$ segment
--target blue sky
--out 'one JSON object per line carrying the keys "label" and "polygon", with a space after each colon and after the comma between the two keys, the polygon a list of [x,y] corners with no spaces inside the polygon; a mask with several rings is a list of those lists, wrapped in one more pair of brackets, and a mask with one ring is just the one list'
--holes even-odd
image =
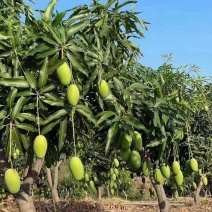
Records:
{"label": "blue sky", "polygon": [[[148,31],[144,31],[145,39],[138,39],[134,41],[140,48],[144,55],[145,56],[139,60],[143,65],[151,67],[155,69],[161,65],[164,61],[159,57],[164,54],[168,54],[172,53],[174,57],[172,62],[176,67],[185,64],[190,64],[200,66],[202,76],[212,76],[212,64],[210,63],[212,60],[212,17],[211,13],[212,5],[212,0],[206,0],[202,1],[196,0],[180,0],[176,1],[170,0],[138,0],[138,2],[135,6],[135,11],[143,12],[139,16],[139,18],[151,23],[148,27]],[[83,4],[89,4],[93,2],[90,0],[59,0],[56,9],[60,11],[67,9]],[[35,6],[34,4],[33,9],[44,9],[47,4],[48,4],[49,0],[37,0]],[[107,0],[102,0],[101,3],[105,3]],[[123,0],[119,2],[124,2]]]}

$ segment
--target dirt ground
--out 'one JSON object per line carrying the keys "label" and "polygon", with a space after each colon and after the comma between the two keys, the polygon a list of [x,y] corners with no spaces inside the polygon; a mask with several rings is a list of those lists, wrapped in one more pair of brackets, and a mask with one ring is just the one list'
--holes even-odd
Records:
{"label": "dirt ground", "polygon": [[[142,211],[147,212],[159,212],[158,206],[156,201],[149,201],[141,202],[137,205],[138,202],[130,202],[118,199],[113,198],[109,199],[105,199],[99,202],[96,202],[88,199],[79,201],[73,200],[69,200],[62,201],[62,200],[58,203],[54,205],[51,200],[45,200],[35,201],[35,205],[37,212],[120,212],[124,211],[129,212],[138,212]],[[184,203],[187,205],[181,206],[171,206],[170,211],[171,212],[212,212],[212,199],[208,198],[201,199],[200,203],[196,206],[192,206],[193,200],[192,198],[180,198],[176,201],[177,200],[169,200],[174,203]],[[19,212],[18,208],[16,203],[12,197],[8,197],[7,199],[0,202],[0,212]],[[153,204],[147,206],[141,204],[143,203],[148,204]],[[135,205],[129,205],[129,203],[133,204]]]}

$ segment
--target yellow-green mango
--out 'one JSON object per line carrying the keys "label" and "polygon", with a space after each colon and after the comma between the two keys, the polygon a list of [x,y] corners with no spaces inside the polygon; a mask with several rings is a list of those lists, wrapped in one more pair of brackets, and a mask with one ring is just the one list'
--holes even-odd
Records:
{"label": "yellow-green mango", "polygon": [[89,179],[89,174],[87,173],[86,172],[84,178],[86,182],[88,182],[90,178]]}
{"label": "yellow-green mango", "polygon": [[117,168],[116,169],[115,167],[114,172],[118,177],[119,173],[119,172]]}
{"label": "yellow-green mango", "polygon": [[139,152],[134,150],[134,151],[131,152],[130,157],[130,162],[133,168],[136,169],[140,168],[141,164],[141,157],[139,153]]}
{"label": "yellow-green mango", "polygon": [[62,85],[66,86],[70,84],[71,80],[71,71],[67,63],[65,61],[57,70],[57,75],[59,80]]}
{"label": "yellow-green mango", "polygon": [[202,180],[202,181],[205,186],[208,185],[208,181],[207,177],[203,177]]}
{"label": "yellow-green mango", "polygon": [[19,192],[21,184],[19,175],[17,171],[13,169],[7,169],[5,173],[4,178],[5,183],[8,190],[11,194],[15,194],[15,193]]}
{"label": "yellow-green mango", "polygon": [[170,176],[170,169],[168,165],[162,164],[160,168],[162,174],[167,180]]}
{"label": "yellow-green mango", "polygon": [[197,186],[195,182],[192,182],[192,187],[193,185],[194,190],[196,190]]}
{"label": "yellow-green mango", "polygon": [[82,180],[84,176],[84,167],[79,157],[75,156],[71,158],[69,164],[70,169],[73,175],[76,180]]}
{"label": "yellow-green mango", "polygon": [[195,158],[192,158],[190,161],[190,165],[191,169],[195,172],[198,171],[198,163]]}
{"label": "yellow-green mango", "polygon": [[180,171],[180,166],[178,162],[176,161],[175,160],[172,164],[172,170],[175,175],[177,175]]}
{"label": "yellow-green mango", "polygon": [[115,181],[116,181],[116,176],[115,172],[112,176],[112,180]]}
{"label": "yellow-green mango", "polygon": [[115,192],[113,188],[111,190],[110,188],[110,192],[113,196],[115,193]]}
{"label": "yellow-green mango", "polygon": [[95,186],[94,181],[90,180],[89,184],[90,184],[91,189],[95,190]]}
{"label": "yellow-green mango", "polygon": [[119,163],[118,158],[117,160],[115,157],[114,162],[115,167],[119,167]]}
{"label": "yellow-green mango", "polygon": [[114,181],[114,186],[113,184],[114,189],[117,189],[118,187],[116,183]]}
{"label": "yellow-green mango", "polygon": [[36,136],[36,137],[33,144],[34,154],[35,152],[36,157],[41,159],[45,157],[47,149],[47,141],[45,137],[46,136],[41,135],[40,135]]}
{"label": "yellow-green mango", "polygon": [[198,169],[198,172],[199,176],[202,176],[202,169]]}
{"label": "yellow-green mango", "polygon": [[160,169],[156,169],[154,173],[154,179],[157,185],[158,184],[162,184],[163,182],[163,176]]}
{"label": "yellow-green mango", "polygon": [[121,143],[121,148],[125,150],[129,149],[132,143],[132,137],[126,133],[123,133]]}
{"label": "yellow-green mango", "polygon": [[108,96],[109,92],[109,88],[108,84],[105,80],[101,80],[101,82],[100,82],[98,90],[100,95],[102,98],[106,98]]}
{"label": "yellow-green mango", "polygon": [[179,195],[177,190],[175,190],[174,193],[174,198],[177,199],[179,198]]}
{"label": "yellow-green mango", "polygon": [[192,174],[193,170],[191,168],[190,164],[190,160],[187,160],[185,164],[185,169],[188,174]]}
{"label": "yellow-green mango", "polygon": [[152,169],[150,161],[148,159],[146,160],[145,160],[142,166],[142,171],[144,176],[148,177],[149,176]]}
{"label": "yellow-green mango", "polygon": [[15,151],[18,157],[20,155],[20,151],[21,150],[17,149]]}
{"label": "yellow-green mango", "polygon": [[16,159],[17,159],[17,153],[15,152],[13,152],[13,158]]}
{"label": "yellow-green mango", "polygon": [[178,174],[174,176],[175,181],[178,186],[181,186],[183,183],[183,176],[182,171],[178,171],[180,172]]}
{"label": "yellow-green mango", "polygon": [[207,112],[209,109],[207,105],[204,105],[204,110]]}
{"label": "yellow-green mango", "polygon": [[109,184],[110,189],[112,189],[114,185],[114,182],[112,180]]}
{"label": "yellow-green mango", "polygon": [[122,158],[124,161],[128,161],[130,157],[131,150],[129,149],[125,150],[121,149],[120,152],[120,154]]}
{"label": "yellow-green mango", "polygon": [[136,131],[134,132],[135,136],[135,139],[133,139],[132,144],[135,149],[135,150],[140,151],[141,151],[143,147],[141,134]]}
{"label": "yellow-green mango", "polygon": [[70,105],[74,107],[76,106],[79,100],[79,96],[80,96],[78,87],[74,84],[73,84],[69,85],[69,86],[67,90],[67,99]]}

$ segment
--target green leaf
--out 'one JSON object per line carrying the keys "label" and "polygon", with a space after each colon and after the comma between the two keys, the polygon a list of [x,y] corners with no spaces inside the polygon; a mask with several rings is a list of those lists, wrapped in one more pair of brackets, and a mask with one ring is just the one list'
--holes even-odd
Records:
{"label": "green leaf", "polygon": [[31,132],[37,132],[38,131],[36,127],[35,127],[31,124],[23,123],[19,123],[16,121],[15,120],[15,125],[17,128],[25,130]]}
{"label": "green leaf", "polygon": [[43,125],[45,125],[56,119],[60,118],[68,113],[67,112],[65,109],[60,109],[62,110],[59,110],[52,114],[47,118],[45,120],[43,123]]}
{"label": "green leaf", "polygon": [[144,132],[148,133],[148,131],[145,126],[141,123],[140,123],[138,119],[133,116],[129,114],[125,114],[124,119],[125,122],[131,126],[137,129],[143,130]]}
{"label": "green leaf", "polygon": [[42,88],[41,91],[43,93],[48,92],[56,88],[55,84],[49,84],[51,85],[47,85],[47,86]]}
{"label": "green leaf", "polygon": [[161,127],[161,123],[158,111],[154,111],[154,117],[153,122],[155,127]]}
{"label": "green leaf", "polygon": [[9,39],[13,36],[10,36],[4,33],[0,32],[0,40],[4,40]]}
{"label": "green leaf", "polygon": [[66,11],[65,11],[58,13],[54,19],[52,23],[53,26],[57,27],[61,22],[65,16],[66,15]]}
{"label": "green leaf", "polygon": [[4,109],[0,111],[0,120],[5,118],[7,114],[7,110],[5,109]]}
{"label": "green leaf", "polygon": [[48,58],[45,58],[42,66],[40,72],[39,76],[38,85],[39,88],[44,88],[42,87],[46,86],[48,78]]}
{"label": "green leaf", "polygon": [[77,105],[75,108],[75,110],[86,117],[87,117],[88,121],[92,122],[94,125],[98,125],[97,124],[95,117],[93,115],[92,111],[87,107],[83,105]]}
{"label": "green leaf", "polygon": [[7,106],[8,104],[9,108],[12,108],[15,98],[17,94],[17,88],[13,88],[10,92],[8,96],[6,102],[7,100]]}
{"label": "green leaf", "polygon": [[25,134],[20,133],[21,139],[23,146],[25,149],[25,150],[29,150],[28,149],[31,145],[29,137]]}
{"label": "green leaf", "polygon": [[84,20],[80,22],[79,22],[68,27],[67,36],[68,37],[72,36],[79,31],[80,31],[84,28],[89,25],[90,21],[88,20]]}
{"label": "green leaf", "polygon": [[25,97],[29,96],[33,96],[37,95],[33,92],[29,91],[21,91],[23,92],[18,92],[16,96],[17,97],[24,96]]}
{"label": "green leaf", "polygon": [[155,140],[151,141],[148,145],[147,143],[146,148],[149,147],[156,147],[160,145],[161,145],[161,141]]}
{"label": "green leaf", "polygon": [[19,98],[17,102],[12,111],[11,118],[13,121],[15,119],[22,108],[25,100],[26,98],[22,96],[22,97]]}
{"label": "green leaf", "polygon": [[36,55],[35,58],[38,59],[42,59],[50,56],[58,52],[58,49],[54,48],[53,49],[49,49],[45,51],[43,51],[43,52]]}
{"label": "green leaf", "polygon": [[13,128],[12,131],[12,136],[13,140],[15,143],[16,148],[20,150],[21,151],[22,151],[22,147],[21,142],[22,144],[21,135],[18,129],[17,128]]}
{"label": "green leaf", "polygon": [[60,122],[60,126],[58,134],[59,134],[58,143],[58,149],[60,152],[64,144],[66,138],[67,128],[67,118],[65,118]]}
{"label": "green leaf", "polygon": [[99,115],[98,113],[96,117],[100,117],[101,118],[97,121],[97,125],[99,125],[103,122],[105,121],[110,117],[115,115],[115,113],[111,111],[102,111],[104,112],[100,112]]}
{"label": "green leaf", "polygon": [[32,88],[36,90],[37,86],[37,85],[36,81],[31,72],[27,71],[24,71],[24,74],[28,83],[30,86]]}
{"label": "green leaf", "polygon": [[64,104],[64,100],[55,100],[44,98],[46,99],[41,99],[43,102],[49,105],[54,106],[64,106],[65,102]]}
{"label": "green leaf", "polygon": [[119,127],[119,122],[115,122],[110,128],[108,131],[106,141],[105,153],[107,154],[108,152],[112,141],[116,135],[118,131]]}
{"label": "green leaf", "polygon": [[26,80],[18,78],[0,78],[0,85],[8,86],[11,87],[24,88],[28,88],[29,86],[28,82]]}
{"label": "green leaf", "polygon": [[58,1],[59,0],[51,0],[47,6],[42,16],[42,19],[46,21],[47,22],[51,22],[53,14],[53,12],[54,8]]}
{"label": "green leaf", "polygon": [[117,89],[121,91],[125,90],[124,89],[124,87],[122,83],[117,77],[113,77],[114,83]]}
{"label": "green leaf", "polygon": [[62,118],[61,118],[56,121],[47,125],[42,129],[41,134],[44,135],[50,131],[58,124],[61,122]]}
{"label": "green leaf", "polygon": [[[37,123],[37,118],[34,114],[30,113],[19,113],[17,117],[17,118],[21,120],[24,119],[25,121],[25,119],[29,121],[33,121],[36,125]],[[39,117],[39,122],[42,126],[43,122],[43,119]]]}

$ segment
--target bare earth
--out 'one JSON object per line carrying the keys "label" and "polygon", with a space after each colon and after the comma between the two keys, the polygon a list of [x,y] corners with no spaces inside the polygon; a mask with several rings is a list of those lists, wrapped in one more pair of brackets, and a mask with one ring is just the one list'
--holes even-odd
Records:
{"label": "bare earth", "polygon": [[[97,202],[87,199],[79,201],[73,200],[69,200],[60,201],[59,203],[53,204],[52,200],[45,200],[35,201],[35,204],[37,212],[120,212],[124,211],[131,212],[137,212],[141,211],[148,212],[160,212],[157,205],[157,201],[133,202],[126,201],[114,198],[110,199],[105,199],[99,202]],[[171,206],[170,211],[171,212],[212,212],[212,198],[202,198],[200,202],[197,206],[192,206],[193,200],[192,198],[180,198],[177,200],[169,200],[176,206]],[[19,212],[17,205],[12,197],[9,197],[5,200],[0,202],[0,212]]]}

